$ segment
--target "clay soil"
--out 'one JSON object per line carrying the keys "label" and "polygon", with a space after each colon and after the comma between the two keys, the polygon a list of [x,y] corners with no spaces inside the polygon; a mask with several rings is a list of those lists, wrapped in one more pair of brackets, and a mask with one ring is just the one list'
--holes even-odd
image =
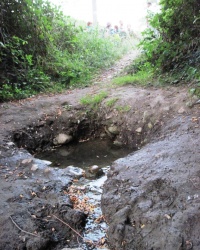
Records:
{"label": "clay soil", "polygon": [[[103,213],[109,226],[107,233],[107,238],[109,249],[162,250],[173,250],[200,249],[200,151],[199,138],[200,106],[197,102],[197,98],[189,95],[187,86],[150,87],[139,87],[132,85],[118,87],[111,84],[110,80],[122,70],[137,55],[133,53],[125,57],[114,66],[101,74],[89,88],[69,90],[64,93],[55,95],[41,95],[24,100],[0,104],[0,206],[0,250],[23,249],[31,250],[72,248],[79,246],[82,239],[77,233],[83,233],[86,217],[85,213],[74,208],[68,190],[73,178],[64,170],[50,168],[47,162],[39,160],[33,155],[38,151],[52,147],[54,137],[60,133],[69,134],[77,141],[98,137],[108,137],[115,143],[121,146],[127,146],[134,150],[130,155],[113,163],[108,174],[108,178],[105,184],[101,201]],[[80,99],[87,95],[93,96],[103,90],[107,92],[107,97],[96,107],[85,106],[80,104]],[[108,131],[110,127],[116,127],[118,132],[111,135]],[[63,221],[69,224],[76,232],[65,225]],[[113,105],[107,105],[113,101]]]}

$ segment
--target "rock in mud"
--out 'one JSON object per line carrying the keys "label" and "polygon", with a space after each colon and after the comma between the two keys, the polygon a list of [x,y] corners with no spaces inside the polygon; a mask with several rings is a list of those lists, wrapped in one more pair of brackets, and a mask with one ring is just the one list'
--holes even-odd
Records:
{"label": "rock in mud", "polygon": [[101,132],[103,133],[100,134],[100,138],[104,139],[105,138],[107,137],[106,133]]}
{"label": "rock in mud", "polygon": [[84,173],[83,169],[77,167],[71,166],[67,166],[69,167],[65,168],[65,173],[67,173],[73,177],[75,178],[79,178],[83,177]]}
{"label": "rock in mud", "polygon": [[53,144],[56,145],[61,145],[66,144],[72,141],[73,137],[70,135],[65,134],[61,133],[62,134],[58,134],[53,140]]}
{"label": "rock in mud", "polygon": [[47,166],[44,170],[44,173],[47,174],[51,173],[52,168],[48,167]]}
{"label": "rock in mud", "polygon": [[86,173],[86,178],[97,178],[103,175],[104,173],[102,169],[98,166],[96,165],[92,165],[94,166],[89,167],[89,169]]}
{"label": "rock in mud", "polygon": [[31,167],[31,171],[36,172],[34,171],[38,170],[38,165],[37,164],[33,164]]}
{"label": "rock in mud", "polygon": [[116,139],[113,143],[113,145],[115,145],[117,147],[122,147],[123,145],[123,143],[117,140]]}
{"label": "rock in mud", "polygon": [[179,114],[181,114],[185,113],[185,110],[182,106],[178,111]]}
{"label": "rock in mud", "polygon": [[31,158],[27,159],[25,159],[20,162],[24,165],[28,165],[33,162],[33,159]]}
{"label": "rock in mud", "polygon": [[153,128],[153,126],[151,122],[148,123],[148,128],[151,129]]}
{"label": "rock in mud", "polygon": [[98,166],[96,165],[94,165],[90,167],[89,170],[90,173],[95,174],[95,173],[100,172],[98,171],[102,169]]}
{"label": "rock in mud", "polygon": [[142,128],[140,127],[136,129],[137,134],[138,133],[141,133],[142,132]]}
{"label": "rock in mud", "polygon": [[114,126],[110,126],[108,129],[109,132],[114,135],[118,135],[119,134],[119,130],[118,127],[113,125]]}

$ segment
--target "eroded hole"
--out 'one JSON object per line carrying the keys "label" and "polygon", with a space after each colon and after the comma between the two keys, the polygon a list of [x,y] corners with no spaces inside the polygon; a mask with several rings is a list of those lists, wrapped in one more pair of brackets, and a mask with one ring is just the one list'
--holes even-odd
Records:
{"label": "eroded hole", "polygon": [[[113,161],[126,156],[134,150],[126,147],[126,139],[124,144],[120,139],[122,138],[120,129],[116,126],[107,126],[99,125],[97,126],[93,123],[80,122],[77,124],[73,123],[68,126],[65,124],[60,124],[60,127],[65,128],[62,130],[58,130],[58,122],[54,128],[55,122],[52,126],[40,126],[32,127],[16,132],[13,137],[15,142],[18,146],[26,149],[30,152],[33,153],[35,158],[52,162],[50,166],[57,174],[61,173],[61,176],[57,176],[58,178],[67,178],[64,171],[70,166],[82,170],[82,174],[78,174],[73,176],[74,181],[61,195],[65,198],[64,205],[65,205],[66,200],[65,196],[68,196],[72,202],[74,210],[80,210],[88,215],[83,237],[93,242],[95,246],[98,246],[99,242],[104,242],[107,226],[101,211],[101,201],[102,187],[106,179],[106,173]],[[59,133],[63,133],[72,136],[73,140],[68,144],[60,146],[53,144],[54,140]],[[50,172],[45,169],[44,174],[47,178],[51,178]],[[82,249],[88,249],[83,242]],[[40,171],[35,168],[31,167],[32,171]],[[48,179],[46,183],[54,181]],[[69,175],[72,174],[73,170]],[[107,249],[105,244],[105,249]]]}
{"label": "eroded hole", "polygon": [[68,166],[74,166],[86,170],[93,165],[97,165],[102,168],[110,165],[114,161],[119,158],[123,157],[133,151],[128,148],[123,146],[121,147],[115,146],[111,140],[107,139],[101,140],[103,139],[96,139],[94,140],[90,140],[63,146],[54,148],[37,154],[36,155],[37,158],[47,160],[52,162],[51,166],[54,167],[65,168]]}

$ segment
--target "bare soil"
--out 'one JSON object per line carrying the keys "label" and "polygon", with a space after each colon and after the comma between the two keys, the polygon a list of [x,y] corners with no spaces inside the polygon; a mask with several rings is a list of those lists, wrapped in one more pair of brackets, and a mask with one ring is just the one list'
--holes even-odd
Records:
{"label": "bare soil", "polygon": [[[179,86],[162,88],[150,87],[139,87],[131,85],[119,87],[110,85],[110,80],[124,68],[137,55],[133,53],[125,57],[113,67],[103,72],[101,76],[95,80],[93,86],[82,89],[74,89],[61,94],[53,95],[41,95],[24,100],[0,104],[0,198],[0,249],[4,250],[19,249],[35,250],[48,249],[61,249],[65,247],[77,247],[82,239],[77,233],[83,233],[86,218],[86,214],[73,208],[68,189],[73,179],[65,170],[53,169],[49,168],[48,163],[34,158],[34,153],[52,147],[54,137],[60,133],[70,134],[74,141],[78,141],[98,137],[109,137],[114,143],[130,147],[134,151],[130,155],[113,163],[104,187],[102,199],[102,209],[109,227],[107,234],[109,249],[162,250],[172,250],[200,249],[200,155],[199,138],[200,106],[196,103],[197,99],[188,95],[188,88]],[[103,90],[107,90],[108,95],[97,108],[80,105],[80,99],[89,94],[94,95]],[[117,127],[118,133],[111,134],[107,131],[113,126]],[[108,101],[116,99],[112,106],[108,106]],[[68,223],[76,232],[65,225],[63,221]]]}

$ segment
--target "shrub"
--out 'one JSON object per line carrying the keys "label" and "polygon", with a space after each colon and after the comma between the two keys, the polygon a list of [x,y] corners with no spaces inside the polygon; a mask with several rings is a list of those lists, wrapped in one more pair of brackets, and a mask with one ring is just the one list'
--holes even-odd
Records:
{"label": "shrub", "polygon": [[[200,67],[200,35],[199,31],[200,19],[200,4],[199,0],[160,0],[161,12],[150,17],[150,26],[143,34],[143,39],[139,45],[145,56],[145,58],[151,65],[157,73],[163,73],[170,72],[175,75],[180,72],[188,74],[188,70],[191,72],[190,79],[196,78],[196,74]],[[196,73],[194,75],[194,69],[197,69]],[[192,72],[188,69],[192,67]],[[184,78],[183,73],[181,78]]]}
{"label": "shrub", "polygon": [[0,100],[7,100],[10,98],[23,98],[39,92],[50,91],[73,86],[88,85],[93,76],[98,70],[109,66],[125,52],[125,46],[122,46],[124,42],[120,39],[118,40],[113,36],[105,38],[98,27],[91,32],[87,32],[86,28],[80,25],[74,20],[66,16],[57,8],[51,5],[48,1],[40,0],[30,1],[32,0],[2,0],[0,4],[1,9],[0,18],[0,25],[2,28],[0,34]]}

